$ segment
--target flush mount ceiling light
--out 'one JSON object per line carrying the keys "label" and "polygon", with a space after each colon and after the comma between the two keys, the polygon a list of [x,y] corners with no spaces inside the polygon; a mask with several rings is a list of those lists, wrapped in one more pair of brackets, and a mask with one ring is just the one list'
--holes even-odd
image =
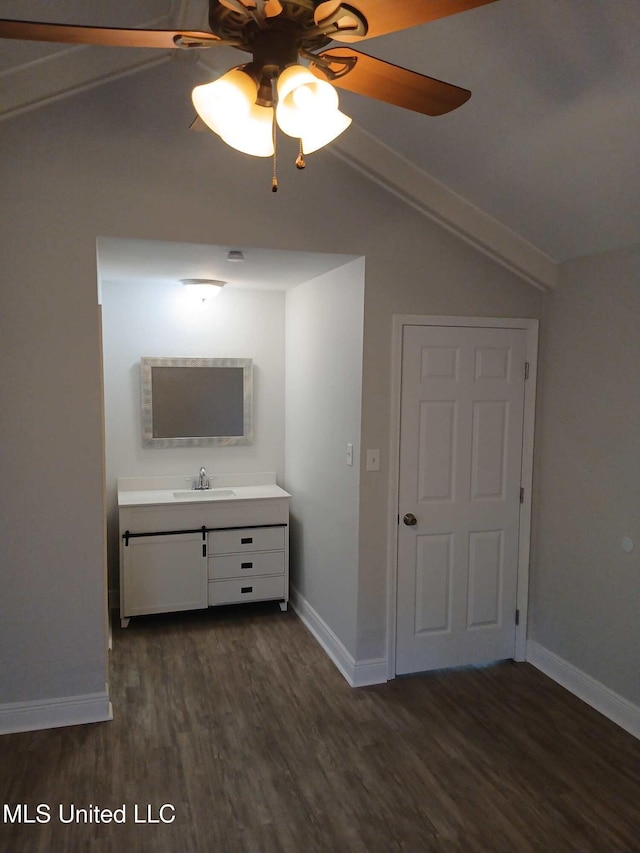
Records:
{"label": "flush mount ceiling light", "polygon": [[181,282],[185,287],[189,294],[199,298],[203,303],[218,296],[226,282],[212,279],[182,279]]}
{"label": "flush mount ceiling light", "polygon": [[[275,155],[276,127],[299,140],[300,153],[295,165],[304,169],[304,155],[327,145],[347,128],[352,121],[338,109],[338,98],[334,86],[431,116],[441,115],[462,106],[470,96],[470,91],[366,55],[352,48],[349,44],[406,29],[496,1],[490,0],[353,0],[347,4],[337,0],[209,0],[209,31],[142,30],[32,22],[0,19],[0,38],[125,47],[204,49],[218,45],[231,46],[251,55],[251,61],[233,68],[214,82],[195,87],[191,96],[199,117],[192,126],[206,126],[229,145],[250,155],[264,157]],[[324,50],[334,40],[343,45]],[[274,158],[273,190],[277,189]]]}

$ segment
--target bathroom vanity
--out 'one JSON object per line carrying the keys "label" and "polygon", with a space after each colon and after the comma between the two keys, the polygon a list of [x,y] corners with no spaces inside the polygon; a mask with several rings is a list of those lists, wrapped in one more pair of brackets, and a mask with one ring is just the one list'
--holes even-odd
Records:
{"label": "bathroom vanity", "polygon": [[118,478],[118,493],[120,545],[120,614],[122,627],[127,627],[131,616],[194,609],[250,601],[277,600],[282,610],[286,610],[289,596],[289,494],[275,483],[275,473],[247,475],[223,475],[213,478],[213,488],[196,490],[188,486],[192,478],[174,477]]}

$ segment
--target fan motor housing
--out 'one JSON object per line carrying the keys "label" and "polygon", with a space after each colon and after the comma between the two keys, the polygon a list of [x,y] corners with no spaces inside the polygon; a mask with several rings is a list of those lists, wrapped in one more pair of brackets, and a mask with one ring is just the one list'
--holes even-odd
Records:
{"label": "fan motor housing", "polygon": [[[232,10],[215,0],[211,0],[209,10],[209,26],[213,32],[226,42],[231,42],[240,49],[253,53],[265,54],[271,51],[285,50],[285,43],[295,44],[295,56],[289,61],[294,61],[299,49],[311,51],[324,47],[332,40],[329,36],[315,32],[314,10],[318,4],[312,0],[280,0],[283,10],[278,16],[266,19],[262,26],[250,15],[246,15]],[[273,44],[273,48],[269,48],[268,44]]]}

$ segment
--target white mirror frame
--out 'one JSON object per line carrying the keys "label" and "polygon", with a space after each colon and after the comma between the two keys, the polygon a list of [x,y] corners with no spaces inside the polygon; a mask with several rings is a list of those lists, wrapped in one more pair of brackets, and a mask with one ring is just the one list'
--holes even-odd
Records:
{"label": "white mirror frame", "polygon": [[[253,359],[225,358],[200,358],[142,357],[140,362],[141,376],[142,432],[143,447],[165,448],[248,445],[253,444]],[[153,437],[153,410],[152,367],[243,368],[243,435],[184,436],[180,437]]]}

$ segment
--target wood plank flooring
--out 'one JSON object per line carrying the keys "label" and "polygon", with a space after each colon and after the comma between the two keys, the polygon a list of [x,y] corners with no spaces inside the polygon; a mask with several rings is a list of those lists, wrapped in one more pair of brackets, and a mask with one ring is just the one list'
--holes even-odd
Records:
{"label": "wood plank flooring", "polygon": [[[250,608],[220,608],[202,612],[132,619],[128,630],[115,629],[110,672],[113,722],[0,737],[0,806],[28,803],[32,818],[38,803],[50,806],[49,823],[0,823],[0,853],[136,853],[397,853],[626,853],[640,852],[640,743],[528,665],[515,663],[402,678],[381,686],[352,690],[296,617],[271,604]],[[125,809],[126,823],[61,823],[58,805],[67,819],[75,808]],[[135,823],[135,817],[157,819],[162,804],[173,823]]]}

